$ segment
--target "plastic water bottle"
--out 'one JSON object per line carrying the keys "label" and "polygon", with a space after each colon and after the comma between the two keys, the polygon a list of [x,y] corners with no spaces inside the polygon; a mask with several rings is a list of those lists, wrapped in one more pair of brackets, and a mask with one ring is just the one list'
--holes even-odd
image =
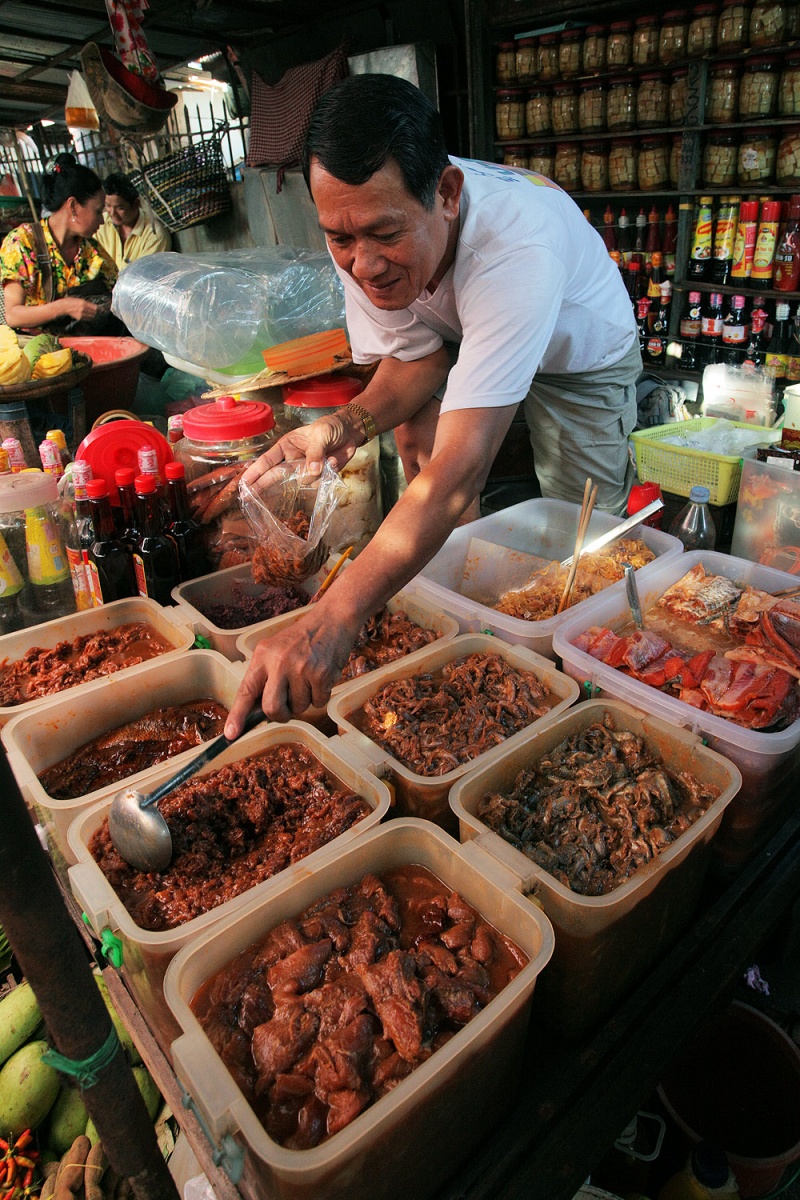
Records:
{"label": "plastic water bottle", "polygon": [[711,1142],[700,1142],[692,1151],[688,1161],[680,1171],[667,1180],[659,1193],[658,1200],[739,1200],[739,1193],[736,1181],[724,1152]]}
{"label": "plastic water bottle", "polygon": [[716,529],[708,505],[710,493],[707,487],[695,484],[690,491],[689,502],[679,513],[669,528],[669,533],[677,537],[687,550],[705,549],[710,550],[714,548],[716,541]]}

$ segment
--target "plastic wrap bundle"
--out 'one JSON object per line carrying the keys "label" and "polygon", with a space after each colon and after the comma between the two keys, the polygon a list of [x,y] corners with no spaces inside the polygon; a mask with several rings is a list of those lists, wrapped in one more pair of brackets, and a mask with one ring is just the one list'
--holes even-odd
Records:
{"label": "plastic wrap bundle", "polygon": [[264,368],[261,350],[300,336],[345,325],[343,288],[327,253],[281,246],[198,255],[160,253],[135,261],[122,272],[113,292],[113,309],[133,336],[192,367],[224,371],[234,377],[254,374]]}

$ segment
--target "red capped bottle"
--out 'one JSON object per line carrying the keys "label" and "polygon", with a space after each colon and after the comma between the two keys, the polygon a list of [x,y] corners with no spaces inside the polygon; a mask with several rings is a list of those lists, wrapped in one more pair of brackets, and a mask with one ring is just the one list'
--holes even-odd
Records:
{"label": "red capped bottle", "polygon": [[136,473],[132,467],[125,467],[116,469],[114,476],[120,503],[114,514],[118,516],[118,536],[132,555],[139,541],[140,531],[137,524],[136,509],[136,494],[134,485]]}
{"label": "red capped bottle", "polygon": [[717,362],[721,346],[723,323],[724,317],[722,307],[722,294],[714,292],[710,294],[708,305],[701,317],[701,343],[698,356],[699,366],[705,366]]}
{"label": "red capped bottle", "polygon": [[800,284],[800,195],[795,194],[791,198],[787,227],[775,254],[773,288],[782,291],[797,291]]}
{"label": "red capped bottle", "polygon": [[150,597],[163,605],[173,604],[172,590],[180,581],[178,553],[175,543],[164,531],[156,477],[152,474],[136,476],[135,483],[137,520],[140,532],[139,540],[133,554],[133,560],[138,594]]}
{"label": "red capped bottle", "polygon": [[89,502],[91,520],[95,538],[89,551],[89,567],[95,604],[102,605],[116,600],[137,596],[138,590],[131,555],[116,535],[111,508],[108,485],[103,477],[91,480],[85,485]]}
{"label": "red capped bottle", "polygon": [[165,466],[166,485],[171,517],[167,532],[177,546],[181,582],[196,578],[210,572],[211,567],[206,550],[202,528],[191,516],[186,486],[185,469],[183,463],[173,462]]}
{"label": "red capped bottle", "polygon": [[746,358],[749,330],[749,324],[744,314],[745,300],[744,295],[733,295],[730,300],[730,308],[723,321],[721,362],[731,365],[741,366]]}

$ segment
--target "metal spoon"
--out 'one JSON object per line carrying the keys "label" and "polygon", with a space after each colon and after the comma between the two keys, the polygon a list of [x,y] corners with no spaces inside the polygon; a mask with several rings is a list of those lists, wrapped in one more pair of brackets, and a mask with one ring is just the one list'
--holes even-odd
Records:
{"label": "metal spoon", "polygon": [[645,629],[638,589],[635,577],[635,568],[629,563],[621,563],[625,578],[627,599],[635,627],[639,630]]}
{"label": "metal spoon", "polygon": [[[147,796],[131,786],[116,794],[108,815],[109,832],[112,842],[122,859],[141,872],[162,872],[168,867],[172,857],[172,839],[167,822],[156,807],[159,801],[182,784],[231,745],[232,741],[221,734],[209,743],[198,756],[185,765],[177,774],[163,783]],[[242,732],[247,732],[265,719],[261,708],[255,708],[247,715]]]}

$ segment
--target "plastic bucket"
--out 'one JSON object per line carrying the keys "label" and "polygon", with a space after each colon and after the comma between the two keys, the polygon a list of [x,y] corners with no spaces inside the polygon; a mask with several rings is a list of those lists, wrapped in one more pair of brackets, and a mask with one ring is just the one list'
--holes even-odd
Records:
{"label": "plastic bucket", "polygon": [[778,1186],[788,1166],[800,1160],[800,1050],[778,1025],[751,1007],[735,1001],[726,1011],[706,1024],[672,1063],[657,1091],[666,1111],[692,1143],[710,1139],[725,1149],[743,1200],[766,1195]]}

